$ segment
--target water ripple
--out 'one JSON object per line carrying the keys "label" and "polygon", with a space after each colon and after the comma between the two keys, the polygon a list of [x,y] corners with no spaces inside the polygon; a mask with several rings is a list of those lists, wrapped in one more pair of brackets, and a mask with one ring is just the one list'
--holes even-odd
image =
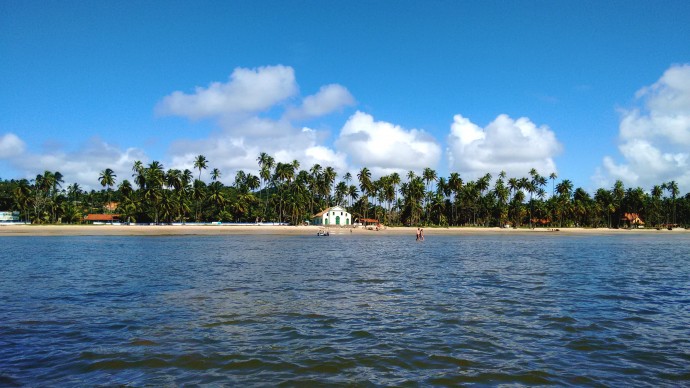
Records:
{"label": "water ripple", "polygon": [[430,236],[422,245],[402,236],[367,237],[346,235],[326,239],[275,236],[107,237],[3,238],[6,254],[0,261],[0,386],[225,385],[257,386],[334,385],[378,386],[459,385],[681,386],[689,383],[690,343],[690,273],[688,236],[501,236]]}

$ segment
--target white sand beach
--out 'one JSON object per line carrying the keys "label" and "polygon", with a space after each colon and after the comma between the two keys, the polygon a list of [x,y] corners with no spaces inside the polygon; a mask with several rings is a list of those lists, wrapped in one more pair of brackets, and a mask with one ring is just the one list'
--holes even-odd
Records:
{"label": "white sand beach", "polygon": [[[88,225],[44,225],[0,224],[0,236],[105,236],[109,235],[118,236],[155,236],[178,235],[252,235],[257,234],[294,235],[314,235],[323,228],[316,226],[242,225]],[[504,234],[508,235],[521,234],[605,234],[651,234],[688,233],[687,229],[677,228],[672,230],[640,229],[577,228],[540,228],[530,229],[526,228],[512,229],[507,228],[457,227],[446,228],[440,227],[428,227],[424,229],[425,236],[446,235]],[[329,228],[331,235],[349,234],[366,235],[406,235],[415,236],[417,227],[384,227],[378,231],[360,227],[353,228],[333,226]]]}

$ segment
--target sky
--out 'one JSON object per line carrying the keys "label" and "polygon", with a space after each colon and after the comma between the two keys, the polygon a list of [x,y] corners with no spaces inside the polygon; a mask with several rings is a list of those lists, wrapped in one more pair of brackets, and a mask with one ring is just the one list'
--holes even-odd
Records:
{"label": "sky", "polygon": [[675,179],[682,193],[690,192],[690,2],[686,1],[202,1],[59,1],[5,0],[0,2],[0,179],[31,179],[46,170],[62,172],[66,183],[78,182],[84,188],[99,189],[98,174],[106,168],[114,169],[118,182],[131,178],[134,161],[159,161],[167,168],[192,169],[195,155],[204,155],[210,162],[201,179],[209,180],[209,170],[219,168],[222,182],[230,185],[238,169],[256,173],[258,154],[264,151],[282,163],[297,159],[305,170],[316,164],[334,167],[340,176],[368,167],[374,176],[433,168],[441,177],[457,171],[465,181],[490,173],[522,178],[533,168],[546,177],[553,173],[592,193],[598,187],[610,188],[616,180],[648,191],[655,185]]}

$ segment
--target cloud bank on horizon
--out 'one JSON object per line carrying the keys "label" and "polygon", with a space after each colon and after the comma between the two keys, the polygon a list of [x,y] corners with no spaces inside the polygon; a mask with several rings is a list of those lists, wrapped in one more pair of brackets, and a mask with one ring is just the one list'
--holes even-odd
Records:
{"label": "cloud bank on horizon", "polygon": [[[199,120],[209,120],[218,128],[203,139],[176,139],[169,146],[167,159],[162,161],[166,168],[192,168],[194,156],[201,154],[206,156],[211,166],[221,170],[226,181],[238,169],[257,171],[256,157],[262,152],[270,153],[278,161],[300,160],[304,169],[316,163],[334,167],[340,174],[367,166],[375,175],[412,170],[418,172],[427,167],[437,169],[445,156],[448,170],[458,172],[466,179],[473,179],[488,172],[494,174],[504,171],[510,176],[525,176],[532,167],[545,176],[558,171],[554,158],[566,148],[557,138],[557,132],[545,125],[539,125],[526,117],[513,118],[502,113],[483,128],[459,113],[453,116],[446,139],[438,139],[424,129],[406,128],[400,124],[378,120],[371,114],[358,110],[349,115],[334,137],[320,120],[356,107],[356,99],[344,85],[326,84],[313,94],[301,98],[294,68],[277,64],[253,69],[236,68],[225,82],[212,82],[204,87],[196,87],[192,92],[174,91],[162,97],[154,109],[160,120],[173,116],[189,119],[191,128]],[[639,90],[636,97],[642,106],[623,111],[619,131],[621,162],[608,155],[592,177],[595,184],[605,187],[620,178],[627,186],[640,186],[648,190],[655,184],[675,179],[683,191],[690,189],[688,166],[690,138],[690,65],[673,65],[655,83]],[[95,187],[99,171],[111,167],[122,180],[131,175],[131,167],[136,160],[151,161],[144,150],[136,148],[121,149],[96,138],[84,139],[84,146],[72,152],[52,152],[36,155],[28,153],[23,139],[12,133],[0,134],[0,159],[6,160],[29,176],[47,170],[59,170],[69,182],[75,181],[87,187]]]}
{"label": "cloud bank on horizon", "polygon": [[624,160],[617,163],[613,157],[607,156],[602,160],[603,167],[597,170],[594,179],[600,186],[607,187],[611,185],[613,180],[622,180],[627,186],[642,187],[647,191],[654,185],[675,180],[683,193],[690,189],[690,64],[672,66],[664,72],[660,79],[652,85],[641,88],[635,95],[641,106],[622,111],[619,129],[619,142],[618,149]]}

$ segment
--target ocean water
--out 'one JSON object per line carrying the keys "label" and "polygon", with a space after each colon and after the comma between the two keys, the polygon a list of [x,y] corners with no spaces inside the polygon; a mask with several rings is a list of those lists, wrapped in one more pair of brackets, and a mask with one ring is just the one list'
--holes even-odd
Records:
{"label": "ocean water", "polygon": [[55,237],[4,237],[0,242],[0,386],[188,386],[315,386],[432,386],[561,385],[584,386],[689,386],[690,378],[690,234],[579,236],[551,234],[523,235],[434,236],[429,230],[425,242],[416,242],[413,236],[334,235],[327,238],[308,236]]}

